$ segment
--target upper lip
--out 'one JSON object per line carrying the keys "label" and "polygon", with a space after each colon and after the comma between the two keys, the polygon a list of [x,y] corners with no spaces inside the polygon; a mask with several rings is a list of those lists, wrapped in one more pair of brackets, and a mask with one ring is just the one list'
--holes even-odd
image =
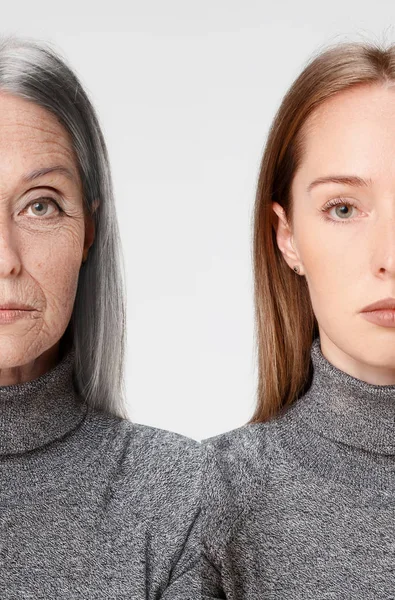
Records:
{"label": "upper lip", "polygon": [[389,297],[388,298],[381,300],[378,301],[365,307],[361,312],[374,311],[374,310],[387,309],[394,309],[395,311],[395,298]]}
{"label": "upper lip", "polygon": [[10,301],[5,303],[0,304],[0,310],[5,310],[9,309],[10,310],[14,309],[23,310],[33,310],[33,307],[29,305],[23,303],[19,303]]}

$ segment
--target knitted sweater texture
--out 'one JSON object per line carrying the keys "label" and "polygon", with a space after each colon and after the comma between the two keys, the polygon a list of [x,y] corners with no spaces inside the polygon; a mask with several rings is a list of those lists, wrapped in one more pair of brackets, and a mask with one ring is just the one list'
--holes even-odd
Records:
{"label": "knitted sweater texture", "polygon": [[200,583],[198,569],[200,542],[198,523],[200,487],[200,444],[178,434],[131,422],[88,407],[76,390],[73,374],[74,352],[71,348],[56,366],[38,379],[20,384],[0,387],[0,596],[2,600],[40,599],[193,600],[200,597]]}
{"label": "knitted sweater texture", "polygon": [[265,423],[247,425],[203,441],[202,593],[204,599],[251,600],[357,600],[389,600],[395,598],[395,385],[372,385],[347,374],[330,363],[321,352],[320,341],[317,337],[311,346],[312,374],[309,390],[277,417]]}

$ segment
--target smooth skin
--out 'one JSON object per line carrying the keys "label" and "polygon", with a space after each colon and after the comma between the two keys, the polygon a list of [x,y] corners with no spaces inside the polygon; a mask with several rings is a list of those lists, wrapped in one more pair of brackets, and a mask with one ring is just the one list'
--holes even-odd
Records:
{"label": "smooth skin", "polygon": [[[377,385],[395,385],[395,329],[373,324],[364,319],[360,312],[366,305],[387,297],[395,297],[395,87],[376,85],[362,85],[332,97],[311,114],[306,124],[306,151],[299,169],[293,179],[291,192],[294,200],[295,214],[294,231],[288,226],[282,207],[274,201],[277,244],[291,270],[297,264],[300,269],[299,276],[306,277],[314,313],[318,323],[322,354],[335,366],[355,378]],[[314,179],[331,175],[355,175],[370,181],[367,186],[358,186],[342,183],[327,183],[315,186],[308,194],[307,187]],[[342,204],[333,207],[325,214],[319,211],[328,201],[339,197],[354,204],[356,208]]]}
{"label": "smooth skin", "polygon": [[[26,303],[35,308],[27,316],[8,324],[0,322],[0,386],[23,383],[37,378],[56,365],[59,359],[59,342],[66,329],[71,317],[77,289],[80,268],[94,239],[93,218],[86,219],[83,210],[83,191],[69,134],[51,113],[29,101],[10,95],[2,91],[0,95],[0,306],[7,301]],[[71,171],[71,178],[60,172],[50,173],[28,182],[22,178],[34,170],[57,165],[63,166]],[[59,209],[53,201],[58,202]]]}

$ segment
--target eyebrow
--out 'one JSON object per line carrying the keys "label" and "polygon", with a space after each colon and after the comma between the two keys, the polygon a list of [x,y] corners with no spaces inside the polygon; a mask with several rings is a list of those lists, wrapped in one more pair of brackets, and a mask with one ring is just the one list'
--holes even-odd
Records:
{"label": "eyebrow", "polygon": [[47,167],[34,170],[32,172],[28,173],[23,176],[23,182],[29,182],[50,173],[54,172],[58,172],[64,175],[72,181],[75,182],[75,178],[73,172],[65,166],[59,165],[54,165],[56,166]]}
{"label": "eyebrow", "polygon": [[319,177],[311,182],[306,189],[307,192],[310,193],[312,189],[319,185],[327,183],[334,183],[343,184],[356,187],[368,186],[373,183],[371,178],[366,179],[366,180],[358,176],[352,175],[337,175],[331,176]]}

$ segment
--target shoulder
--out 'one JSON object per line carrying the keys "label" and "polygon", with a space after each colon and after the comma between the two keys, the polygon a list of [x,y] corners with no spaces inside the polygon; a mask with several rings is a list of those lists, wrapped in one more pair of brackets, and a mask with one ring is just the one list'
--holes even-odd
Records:
{"label": "shoulder", "polygon": [[261,496],[272,454],[272,423],[265,423],[249,424],[216,436],[202,440],[202,498],[205,521],[206,534],[210,536],[211,532],[215,530],[215,522],[220,523],[223,529],[219,536],[226,537],[240,516],[248,510],[254,503],[258,496]]}
{"label": "shoulder", "polygon": [[111,439],[111,443],[114,448],[122,448],[127,449],[135,454],[141,453],[149,455],[164,451],[164,458],[180,450],[184,450],[193,454],[199,453],[200,446],[200,442],[179,433],[135,422],[100,410],[89,406],[87,418],[92,422],[92,427],[98,436]]}
{"label": "shoulder", "polygon": [[124,426],[128,432],[129,461],[132,461],[134,468],[140,472],[141,477],[148,478],[155,482],[159,486],[167,487],[170,483],[184,484],[189,487],[196,482],[196,478],[201,469],[201,444],[195,440],[178,433],[142,424],[128,422]]}
{"label": "shoulder", "polygon": [[196,500],[198,493],[198,479],[201,467],[201,446],[200,442],[178,433],[134,422],[114,416],[93,411],[94,416],[100,423],[100,429],[110,439],[106,450],[112,455],[114,472],[113,487],[118,495],[126,494],[131,498],[141,501],[149,499],[150,506],[154,507],[156,500],[159,502],[165,499],[177,501],[178,496],[187,502],[189,498],[192,503]]}
{"label": "shoulder", "polygon": [[198,441],[179,433],[131,421],[117,417],[108,416],[108,420],[112,422],[118,443],[128,443],[135,452],[142,452],[150,454],[160,453],[164,452],[163,458],[173,455],[174,452],[178,452],[184,450],[193,454],[197,452],[201,445]]}
{"label": "shoulder", "polygon": [[109,480],[105,482],[106,490],[102,522],[102,532],[106,539],[111,539],[111,551],[120,565],[127,564],[132,578],[141,576],[150,598],[159,597],[159,590],[170,584],[171,591],[169,597],[184,597],[183,590],[197,585],[197,575],[193,575],[198,566],[200,542],[200,527],[199,523],[200,501],[201,443],[178,433],[103,414],[94,413],[92,418],[97,419],[96,431],[104,432],[108,440],[104,462],[110,463]]}
{"label": "shoulder", "polygon": [[265,444],[267,440],[267,433],[271,426],[270,422],[265,423],[249,423],[237,428],[215,436],[203,439],[202,444],[207,448],[215,449],[223,455],[243,454],[252,452],[255,453],[261,449],[262,444]]}
{"label": "shoulder", "polygon": [[238,475],[245,478],[253,475],[257,472],[261,472],[271,454],[272,422],[262,423],[247,424],[227,432],[202,440],[204,468],[214,469],[229,475],[233,472],[233,477],[230,479],[236,480]]}

